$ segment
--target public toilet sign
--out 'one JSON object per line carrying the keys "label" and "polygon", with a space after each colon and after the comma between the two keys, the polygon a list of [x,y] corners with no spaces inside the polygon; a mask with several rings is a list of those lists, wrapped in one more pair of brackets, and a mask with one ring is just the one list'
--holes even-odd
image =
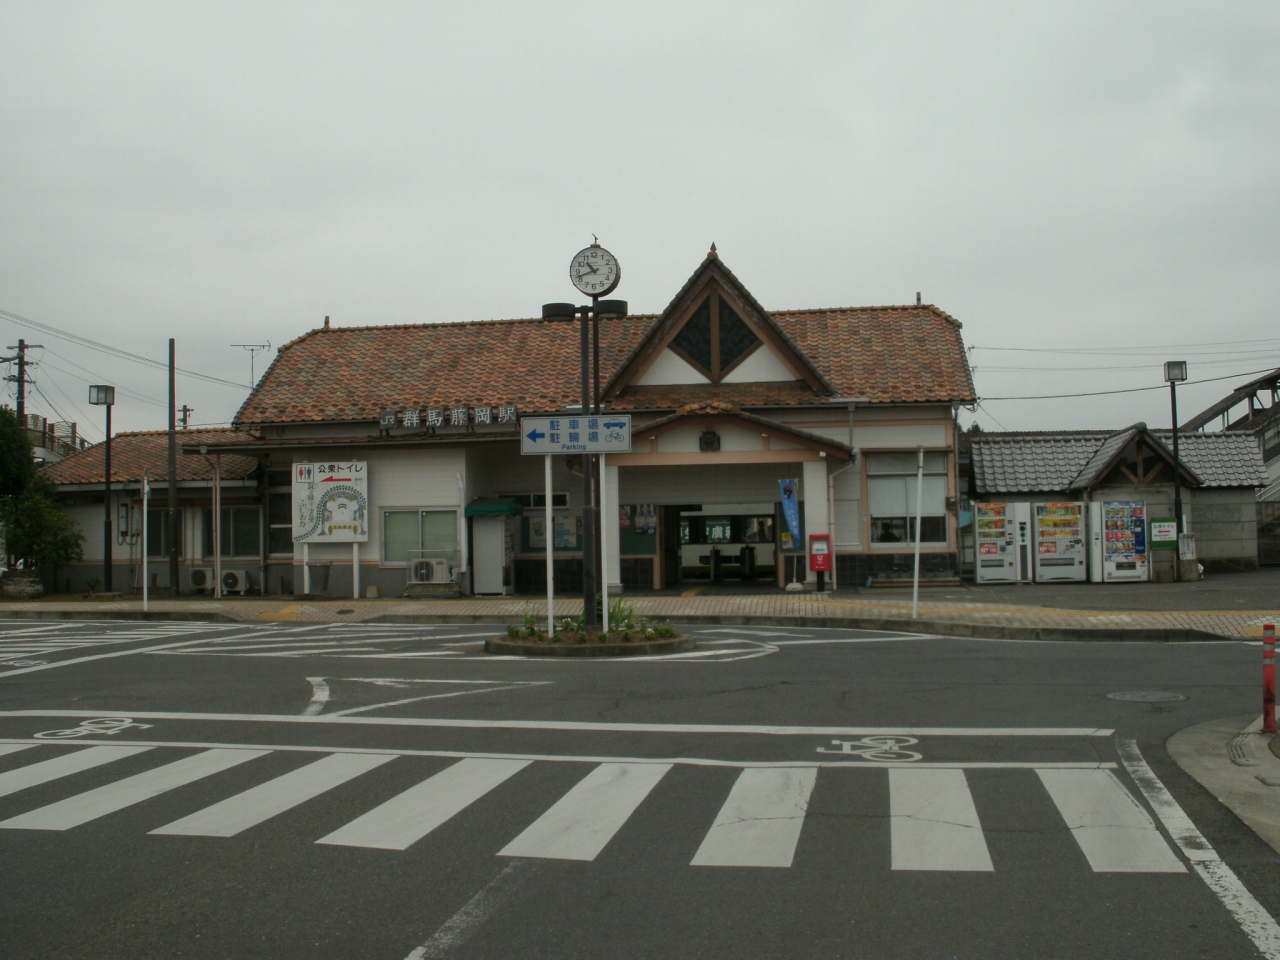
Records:
{"label": "public toilet sign", "polygon": [[526,455],[579,454],[604,454],[627,453],[631,451],[631,416],[627,414],[601,413],[588,415],[570,414],[547,417],[525,417],[521,419],[521,454]]}
{"label": "public toilet sign", "polygon": [[1177,546],[1178,537],[1176,520],[1171,518],[1152,518],[1150,522],[1150,537],[1152,546],[1172,548]]}

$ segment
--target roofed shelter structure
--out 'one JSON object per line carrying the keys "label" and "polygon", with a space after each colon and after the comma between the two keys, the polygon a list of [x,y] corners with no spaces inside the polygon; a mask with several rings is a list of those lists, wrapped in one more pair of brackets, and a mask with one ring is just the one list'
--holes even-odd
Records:
{"label": "roofed shelter structure", "polygon": [[[177,467],[178,528],[171,529],[167,506],[168,483],[168,431],[118,433],[112,440],[112,514],[116,545],[113,551],[113,584],[141,590],[142,549],[146,549],[152,588],[169,590],[169,546],[176,536],[180,559],[180,592],[192,590],[192,569],[212,569],[212,495],[215,471],[210,460],[200,456],[179,457]],[[42,468],[43,474],[56,485],[61,503],[86,534],[83,561],[58,570],[60,584],[45,583],[47,591],[87,591],[102,574],[102,537],[90,535],[101,530],[103,512],[105,444],[99,443]],[[263,479],[258,458],[244,454],[220,454],[223,564],[246,571],[247,580],[261,583],[268,554],[269,530],[262,497]],[[181,442],[216,446],[238,435],[231,428],[181,430]],[[142,482],[145,474],[150,487],[146,545],[142,543]]]}
{"label": "roofed shelter structure", "polygon": [[[970,496],[985,502],[1145,501],[1150,518],[1173,517],[1173,475],[1172,431],[1148,429],[1144,422],[1116,431],[980,433],[969,435],[972,469]],[[1266,480],[1254,434],[1244,431],[1180,434],[1180,467],[1188,532],[1195,533],[1197,558],[1209,571],[1256,569],[1258,561],[1254,494]],[[1153,579],[1173,579],[1174,551],[1152,551]]]}
{"label": "roofed shelter structure", "polygon": [[[767,311],[727,267],[713,248],[661,313],[629,316],[600,324],[602,409],[633,415],[633,451],[608,457],[605,481],[609,516],[605,572],[612,589],[654,589],[724,580],[779,584],[796,576],[813,586],[804,556],[808,532],[832,535],[840,583],[909,579],[915,515],[916,448],[926,448],[922,575],[946,580],[958,576],[954,413],[976,399],[957,320],[931,305]],[[386,596],[403,594],[414,556],[451,554],[464,592],[542,592],[546,537],[554,542],[557,589],[576,590],[581,583],[581,463],[570,456],[553,461],[553,529],[544,529],[543,462],[520,454],[518,424],[523,415],[574,415],[581,396],[577,325],[570,319],[519,320],[318,328],[282,347],[217,448],[259,462],[265,477],[287,476],[299,464],[352,461],[368,465],[369,542],[361,545],[359,581]],[[353,587],[352,551],[328,544],[310,546],[310,561],[331,565],[328,591],[339,594]],[[297,547],[268,557],[267,592],[301,591],[302,551]],[[797,481],[804,530],[790,542],[780,508],[779,481]],[[523,515],[496,519],[466,512],[471,503],[495,499],[522,504]],[[496,553],[480,541],[479,522],[490,530],[505,522],[505,542]],[[270,480],[265,496],[285,495],[289,487]]]}

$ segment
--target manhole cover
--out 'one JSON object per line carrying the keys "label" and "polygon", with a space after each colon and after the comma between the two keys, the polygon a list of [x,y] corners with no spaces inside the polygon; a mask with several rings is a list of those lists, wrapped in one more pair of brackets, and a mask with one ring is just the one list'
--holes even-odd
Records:
{"label": "manhole cover", "polygon": [[1188,699],[1185,695],[1168,692],[1136,691],[1138,692],[1119,692],[1106,694],[1106,698],[1119,701],[1151,703],[1184,701]]}

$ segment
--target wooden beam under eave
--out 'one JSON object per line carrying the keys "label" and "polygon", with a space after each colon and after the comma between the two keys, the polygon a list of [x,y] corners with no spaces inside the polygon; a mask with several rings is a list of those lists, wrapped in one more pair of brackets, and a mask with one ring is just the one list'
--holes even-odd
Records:
{"label": "wooden beam under eave", "polygon": [[789,450],[678,452],[666,453],[642,453],[610,454],[608,462],[612,466],[681,466],[704,465],[736,465],[758,463],[790,463],[825,459],[818,450],[795,449]]}

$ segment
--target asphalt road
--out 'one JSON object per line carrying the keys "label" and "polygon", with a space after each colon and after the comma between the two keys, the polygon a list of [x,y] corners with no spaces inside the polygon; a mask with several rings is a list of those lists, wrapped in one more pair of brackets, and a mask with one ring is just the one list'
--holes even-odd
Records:
{"label": "asphalt road", "polygon": [[[1162,744],[1177,728],[1250,711],[1257,701],[1258,645],[1232,642],[1169,645],[982,641],[860,631],[698,626],[693,654],[608,661],[486,657],[480,649],[486,627],[29,622],[0,627],[0,955],[17,957],[582,958],[1257,957],[1271,916],[1280,915],[1280,858],[1167,759]],[[1161,703],[1114,701],[1106,693],[1165,690],[1188,699]],[[1224,905],[1222,871],[1241,882],[1254,906]],[[1208,845],[1188,840],[1183,813]]]}

